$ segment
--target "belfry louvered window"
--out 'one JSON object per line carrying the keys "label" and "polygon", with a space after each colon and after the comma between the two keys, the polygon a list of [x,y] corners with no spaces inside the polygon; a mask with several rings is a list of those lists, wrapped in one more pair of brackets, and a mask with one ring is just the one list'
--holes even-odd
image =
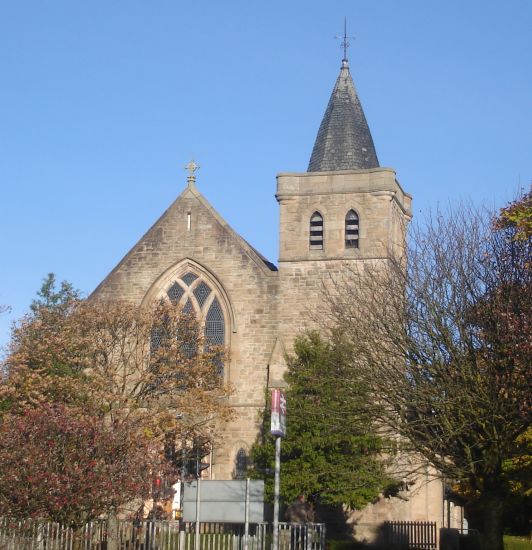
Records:
{"label": "belfry louvered window", "polygon": [[310,249],[323,249],[323,242],[324,228],[323,219],[322,215],[318,212],[314,212],[310,219],[310,234],[309,241]]}
{"label": "belfry louvered window", "polygon": [[354,210],[350,210],[347,214],[345,220],[345,248],[359,248],[359,219],[358,215]]}

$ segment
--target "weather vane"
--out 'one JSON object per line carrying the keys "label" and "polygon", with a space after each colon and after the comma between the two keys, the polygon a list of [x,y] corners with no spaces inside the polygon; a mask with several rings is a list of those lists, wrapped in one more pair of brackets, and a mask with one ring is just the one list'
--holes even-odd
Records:
{"label": "weather vane", "polygon": [[347,49],[350,45],[350,44],[347,39],[355,39],[355,37],[353,36],[348,36],[347,33],[347,26],[346,17],[344,17],[344,32],[343,36],[338,36],[340,35],[335,36],[336,39],[342,38],[342,41],[340,45],[343,48],[344,52],[343,61],[347,61]]}

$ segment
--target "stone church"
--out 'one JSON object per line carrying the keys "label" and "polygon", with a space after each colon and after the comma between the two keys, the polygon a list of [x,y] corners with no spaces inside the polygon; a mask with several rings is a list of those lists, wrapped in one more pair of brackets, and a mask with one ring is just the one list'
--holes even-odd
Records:
{"label": "stone church", "polygon": [[[219,447],[214,450],[208,476],[213,479],[230,479],[244,475],[247,454],[258,433],[259,413],[264,407],[265,388],[283,386],[284,356],[290,351],[293,339],[305,325],[306,311],[319,302],[322,280],[328,275],[340,274],[346,267],[386,258],[391,247],[404,241],[404,228],[411,217],[411,196],[403,190],[393,169],[380,167],[370,131],[351,76],[348,61],[344,58],[317,135],[306,173],[278,173],[276,196],[280,210],[279,234],[280,250],[277,266],[263,256],[231,228],[196,187],[195,164],[191,164],[186,188],[95,290],[95,295],[104,299],[121,299],[143,304],[165,297],[196,313],[204,328],[206,338],[229,349],[231,356],[222,373],[235,389],[232,403],[236,412],[234,421],[224,430]],[[388,519],[441,521],[444,516],[444,499],[441,481],[418,484],[402,498],[382,499],[353,518],[361,529]]]}

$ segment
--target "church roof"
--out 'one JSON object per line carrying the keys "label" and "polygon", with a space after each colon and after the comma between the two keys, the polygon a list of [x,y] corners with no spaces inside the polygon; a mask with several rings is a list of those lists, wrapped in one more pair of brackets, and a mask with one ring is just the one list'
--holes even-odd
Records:
{"label": "church roof", "polygon": [[349,70],[348,60],[344,58],[340,72],[321,123],[308,167],[308,172],[333,171],[377,168],[379,165],[372,137]]}

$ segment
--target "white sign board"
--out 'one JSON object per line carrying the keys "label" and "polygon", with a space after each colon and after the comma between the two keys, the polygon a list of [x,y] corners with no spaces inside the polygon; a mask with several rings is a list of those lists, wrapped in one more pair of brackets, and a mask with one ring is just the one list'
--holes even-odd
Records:
{"label": "white sign board", "polygon": [[[245,523],[246,491],[246,480],[201,480],[199,517],[201,522],[216,522]],[[249,480],[249,514],[248,519],[250,523],[260,523],[264,521],[264,480]],[[197,481],[186,482],[184,488],[183,515],[184,522],[195,522],[196,520]]]}

